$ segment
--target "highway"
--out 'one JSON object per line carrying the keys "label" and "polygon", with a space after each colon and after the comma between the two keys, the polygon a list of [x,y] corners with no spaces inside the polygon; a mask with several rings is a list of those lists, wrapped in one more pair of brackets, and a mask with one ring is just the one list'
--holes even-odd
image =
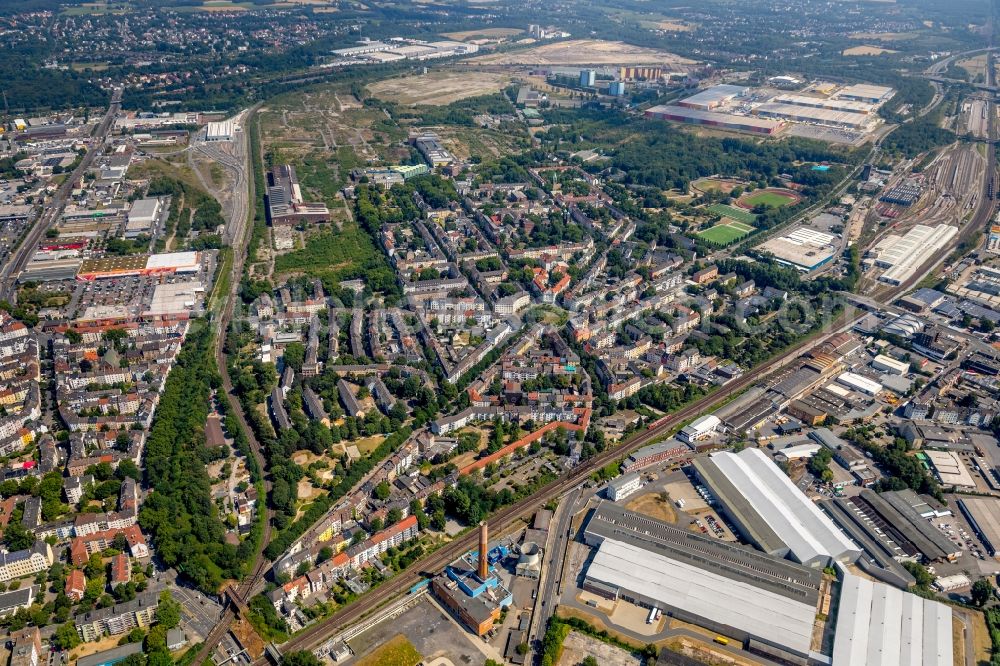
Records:
{"label": "highway", "polygon": [[51,199],[44,207],[40,216],[22,240],[16,251],[12,253],[8,261],[0,270],[0,300],[13,301],[16,293],[15,287],[18,276],[33,255],[45,232],[59,221],[74,183],[80,179],[100,153],[121,107],[122,88],[115,88],[109,107],[95,133],[85,155],[75,169],[63,182]]}

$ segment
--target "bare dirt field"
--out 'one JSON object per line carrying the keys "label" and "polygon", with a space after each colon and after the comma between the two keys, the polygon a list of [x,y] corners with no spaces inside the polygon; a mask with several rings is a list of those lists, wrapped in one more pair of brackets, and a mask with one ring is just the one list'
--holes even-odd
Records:
{"label": "bare dirt field", "polygon": [[841,54],[845,56],[877,56],[885,54],[890,54],[897,53],[897,51],[869,45],[861,45],[845,49]]}
{"label": "bare dirt field", "polygon": [[482,39],[493,39],[510,37],[524,33],[523,29],[509,28],[483,28],[483,29],[463,31],[447,33],[442,33],[442,36],[453,40],[462,41]]}
{"label": "bare dirt field", "polygon": [[619,64],[626,65],[655,64],[666,66],[692,64],[692,61],[672,53],[626,44],[622,42],[584,39],[547,44],[517,52],[484,55],[473,59],[472,62],[496,65],[551,65],[555,66],[578,64],[611,65]]}
{"label": "bare dirt field", "polygon": [[985,73],[987,62],[985,55],[978,55],[973,57],[961,60],[956,63],[957,66],[965,70],[971,77],[981,76],[985,76]]}
{"label": "bare dirt field", "polygon": [[588,656],[594,656],[602,666],[639,666],[641,661],[626,651],[583,634],[573,631],[566,638],[563,645],[563,652],[559,661],[559,666],[575,666],[580,663]]}
{"label": "bare dirt field", "polygon": [[899,41],[904,41],[916,38],[918,33],[906,32],[857,32],[849,35],[849,38],[863,40],[874,40],[886,42]]}
{"label": "bare dirt field", "polygon": [[685,32],[692,31],[695,26],[689,24],[671,20],[667,20],[663,21],[660,21],[655,24],[656,29],[674,32]]}
{"label": "bare dirt field", "polygon": [[446,105],[459,100],[491,94],[501,90],[511,83],[511,77],[504,74],[481,72],[449,72],[434,71],[424,75],[393,78],[377,82],[368,86],[368,90],[376,97],[401,104],[410,105]]}
{"label": "bare dirt field", "polygon": [[670,502],[669,497],[665,499],[660,497],[660,493],[648,493],[632,500],[625,506],[628,510],[637,512],[668,523],[673,524],[677,522],[677,514]]}

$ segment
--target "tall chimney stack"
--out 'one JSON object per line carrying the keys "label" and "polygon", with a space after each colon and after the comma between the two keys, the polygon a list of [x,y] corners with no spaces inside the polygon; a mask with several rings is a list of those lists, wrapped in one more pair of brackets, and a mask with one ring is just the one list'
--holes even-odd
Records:
{"label": "tall chimney stack", "polygon": [[488,531],[486,521],[480,522],[479,541],[479,549],[478,576],[480,580],[485,582],[489,576],[488,563]]}

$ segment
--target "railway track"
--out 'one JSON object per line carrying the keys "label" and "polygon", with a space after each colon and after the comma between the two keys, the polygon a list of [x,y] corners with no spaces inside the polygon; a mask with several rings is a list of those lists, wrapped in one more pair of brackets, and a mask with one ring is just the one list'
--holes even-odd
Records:
{"label": "railway track", "polygon": [[[744,376],[717,392],[704,397],[659,420],[651,427],[627,440],[624,444],[604,451],[543,488],[535,494],[501,510],[488,519],[492,529],[501,531],[582,483],[596,470],[626,455],[667,435],[674,428],[685,421],[713,408],[786,365],[799,355],[847,329],[855,321],[845,312],[834,321],[831,332],[818,339],[808,339],[783,352],[765,367]],[[406,592],[415,584],[438,572],[446,565],[476,545],[477,533],[472,531],[446,545],[323,621],[306,629],[282,646],[282,653],[314,649],[380,607]],[[265,656],[253,663],[258,666],[269,663]]]}
{"label": "railway track", "polygon": [[[265,474],[266,467],[261,445],[246,419],[241,405],[234,391],[224,352],[225,333],[233,316],[248,243],[252,232],[252,221],[256,203],[254,199],[254,174],[252,160],[260,156],[249,155],[242,182],[247,188],[247,212],[242,222],[234,218],[240,225],[234,234],[232,279],[224,308],[216,321],[215,358],[230,411],[238,420],[263,477],[265,493],[260,505],[267,507],[265,498],[270,494],[270,481]],[[270,567],[270,563],[262,554],[272,535],[272,509],[265,508],[264,528],[256,551],[253,569],[234,590],[225,592],[244,605],[248,602]],[[231,604],[227,604],[222,616],[206,637],[198,654],[192,663],[203,664],[228,632],[236,616]],[[245,116],[248,128],[258,107],[254,106]],[[248,152],[251,144],[244,131]]]}

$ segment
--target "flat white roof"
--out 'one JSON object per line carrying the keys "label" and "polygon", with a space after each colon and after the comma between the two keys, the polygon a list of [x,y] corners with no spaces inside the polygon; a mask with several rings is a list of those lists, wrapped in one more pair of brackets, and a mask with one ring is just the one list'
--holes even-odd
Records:
{"label": "flat white roof", "polygon": [[845,372],[838,376],[837,381],[851,388],[857,389],[870,394],[874,395],[882,391],[882,384],[868,378],[851,372]]}
{"label": "flat white roof", "polygon": [[586,576],[654,599],[711,621],[730,626],[802,654],[809,652],[816,607],[738,580],[613,539],[608,538],[600,545]]}
{"label": "flat white roof", "polygon": [[149,256],[146,265],[147,270],[157,269],[191,267],[196,266],[200,260],[200,253],[196,251],[154,254]]}
{"label": "flat white roof", "polygon": [[855,84],[846,87],[837,92],[835,97],[856,97],[873,98],[881,100],[893,93],[893,88],[889,87],[866,84]]}
{"label": "flat white roof", "polygon": [[885,584],[868,580],[845,572],[838,608],[832,660],[832,666],[853,666],[863,664],[886,666],[951,666],[953,662],[952,627],[952,611],[946,605],[911,594]]}
{"label": "flat white roof", "polygon": [[925,454],[930,461],[943,484],[968,487],[975,487],[975,482],[968,469],[955,452],[945,451],[925,450]]}
{"label": "flat white roof", "polygon": [[821,124],[830,124],[840,126],[861,127],[869,123],[869,116],[864,114],[841,110],[774,102],[768,102],[755,107],[754,113],[807,122],[813,122]]}
{"label": "flat white roof", "polygon": [[759,449],[749,448],[737,453],[723,452],[711,455],[710,459],[753,508],[759,517],[788,547],[795,560],[806,564],[829,558],[855,560],[861,552],[860,548],[850,541],[815,504],[803,494],[780,468]]}
{"label": "flat white roof", "polygon": [[879,354],[873,359],[873,363],[881,364],[882,366],[891,368],[904,374],[909,371],[909,364],[881,354]]}
{"label": "flat white roof", "polygon": [[158,212],[160,207],[160,201],[156,198],[144,198],[135,201],[131,206],[128,213],[129,220],[137,219],[147,219],[152,220]]}
{"label": "flat white roof", "polygon": [[717,428],[721,425],[720,419],[716,416],[712,414],[708,414],[697,418],[684,428],[685,431],[698,433],[710,431]]}
{"label": "flat white roof", "polygon": [[739,86],[724,84],[719,84],[705,89],[681,101],[686,104],[709,104],[723,102],[743,94],[747,91],[747,86]]}
{"label": "flat white roof", "polygon": [[917,225],[881,252],[876,259],[879,264],[889,267],[879,279],[892,284],[900,284],[910,277],[925,263],[942,249],[958,232],[958,228],[944,223],[933,227]]}

